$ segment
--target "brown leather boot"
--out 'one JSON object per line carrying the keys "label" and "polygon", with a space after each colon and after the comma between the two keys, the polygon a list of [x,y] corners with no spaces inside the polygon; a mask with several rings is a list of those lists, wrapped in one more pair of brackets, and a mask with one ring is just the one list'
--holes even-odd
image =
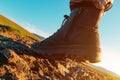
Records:
{"label": "brown leather boot", "polygon": [[39,42],[34,43],[32,46],[39,55],[42,55],[47,58],[54,59],[63,59],[68,58],[75,59],[81,61],[85,61],[87,60],[93,63],[98,62],[101,60],[101,54],[99,37],[98,26],[100,20],[104,12],[94,7],[79,7],[81,8],[76,8],[71,11],[70,17],[67,17],[67,19],[60,29],[54,34],[48,38],[39,43]]}

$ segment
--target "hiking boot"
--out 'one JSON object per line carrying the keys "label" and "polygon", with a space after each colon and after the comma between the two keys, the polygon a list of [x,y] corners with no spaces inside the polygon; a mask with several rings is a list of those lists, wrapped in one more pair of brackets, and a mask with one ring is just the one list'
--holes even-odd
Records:
{"label": "hiking boot", "polygon": [[37,42],[32,45],[32,46],[38,54],[43,56],[47,58],[56,59],[63,59],[68,58],[75,59],[81,61],[86,61],[86,60],[93,63],[99,62],[101,59],[101,54],[99,37],[98,26],[100,20],[103,14],[103,11],[96,9],[98,8],[92,7],[82,7],[80,8],[76,8],[71,11],[70,17],[66,16],[65,15],[66,19],[63,21],[65,21],[60,29],[54,34],[48,38],[44,40],[41,42]]}

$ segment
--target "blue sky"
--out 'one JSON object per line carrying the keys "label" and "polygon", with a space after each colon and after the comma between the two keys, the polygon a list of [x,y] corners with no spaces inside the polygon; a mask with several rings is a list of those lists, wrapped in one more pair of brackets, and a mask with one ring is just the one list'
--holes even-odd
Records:
{"label": "blue sky", "polygon": [[[69,7],[69,0],[0,0],[0,14],[4,15],[5,16],[14,21],[28,30],[32,32],[35,32],[41,35],[42,35],[46,36],[51,35],[59,29],[62,21],[63,20],[63,16],[64,14],[68,14],[68,16],[70,12]],[[106,61],[107,62],[102,61],[105,62],[99,65],[103,65],[101,66],[106,67],[105,65],[107,65],[108,70],[109,69],[114,66],[115,67],[111,69],[115,71],[115,72],[120,74],[120,72],[116,72],[119,71],[116,69],[120,68],[120,65],[116,65],[120,63],[114,63],[118,61],[118,60],[120,61],[120,24],[120,4],[119,6],[120,0],[114,0],[114,4],[112,9],[106,13],[104,17],[102,19],[100,23],[99,27],[101,42],[101,46],[103,50],[103,55],[104,59],[102,59]],[[114,62],[110,64],[110,62]],[[116,68],[115,70],[113,69]],[[112,56],[109,56],[110,55]]]}

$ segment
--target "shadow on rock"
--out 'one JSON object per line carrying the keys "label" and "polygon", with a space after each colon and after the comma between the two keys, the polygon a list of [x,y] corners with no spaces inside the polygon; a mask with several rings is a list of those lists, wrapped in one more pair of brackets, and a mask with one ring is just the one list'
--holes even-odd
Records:
{"label": "shadow on rock", "polygon": [[15,52],[19,55],[27,54],[28,55],[36,56],[37,58],[37,54],[35,54],[35,52],[30,48],[24,44],[20,42],[16,41],[13,40],[13,39],[5,37],[0,35],[0,63],[4,63],[8,61],[8,59],[12,57],[12,56],[9,50],[13,50]]}

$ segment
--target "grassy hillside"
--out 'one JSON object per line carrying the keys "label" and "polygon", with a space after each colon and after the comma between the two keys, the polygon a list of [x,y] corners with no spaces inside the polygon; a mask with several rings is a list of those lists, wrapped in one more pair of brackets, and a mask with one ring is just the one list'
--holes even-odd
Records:
{"label": "grassy hillside", "polygon": [[3,27],[7,27],[12,30],[17,34],[19,34],[19,36],[29,37],[36,40],[37,41],[41,41],[41,39],[37,37],[28,31],[23,28],[19,25],[5,17],[1,15],[0,16],[0,21],[1,29]]}

